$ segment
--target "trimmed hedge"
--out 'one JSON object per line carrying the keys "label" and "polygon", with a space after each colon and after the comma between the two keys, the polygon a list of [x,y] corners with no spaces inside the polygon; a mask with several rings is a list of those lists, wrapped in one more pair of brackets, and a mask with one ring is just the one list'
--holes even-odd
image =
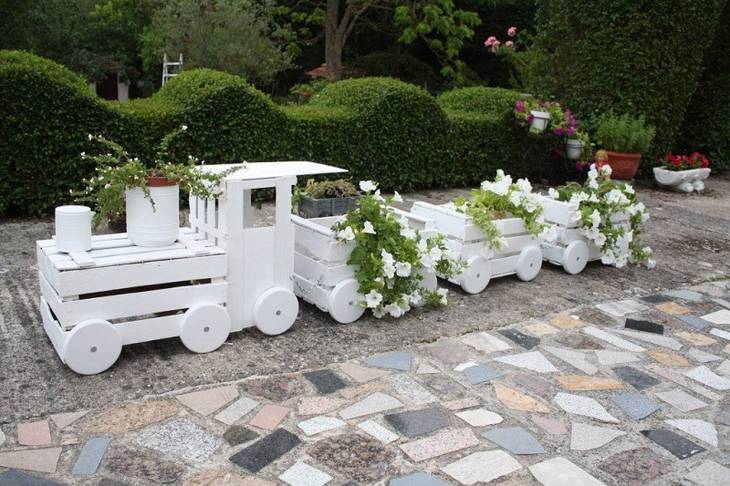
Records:
{"label": "trimmed hedge", "polygon": [[727,45],[727,40],[730,35],[730,2],[728,2],[720,19],[713,43],[705,52],[703,68],[698,85],[689,106],[682,126],[678,143],[678,149],[688,152],[698,150],[710,156],[713,171],[722,171],[730,168],[730,50]]}
{"label": "trimmed hedge", "polygon": [[550,53],[550,62],[546,63],[544,92],[556,96],[576,111],[578,117],[588,122],[611,108],[617,113],[646,114],[648,122],[656,127],[657,133],[648,160],[664,152],[672,146],[695,88],[704,50],[712,39],[706,33],[715,31],[721,10],[727,0],[655,0],[647,3],[629,0],[545,0],[538,3],[537,20],[539,35],[536,42]]}
{"label": "trimmed hedge", "polygon": [[306,106],[276,106],[270,99],[237,76],[209,70],[190,70],[173,79],[151,98],[121,104],[103,102],[90,93],[82,79],[62,67],[32,55],[0,51],[0,171],[8,176],[0,177],[0,211],[43,215],[59,204],[68,202],[68,190],[79,186],[81,179],[93,171],[78,155],[94,150],[87,138],[87,133],[102,133],[126,146],[134,154],[149,158],[161,137],[183,124],[189,127],[172,141],[171,150],[181,158],[194,155],[210,163],[265,160],[311,160],[346,167],[354,180],[371,179],[379,181],[384,190],[408,191],[421,188],[475,185],[501,167],[515,176],[555,174],[556,163],[545,163],[549,147],[530,139],[505,118],[518,94],[506,90],[484,89],[455,90],[437,99],[421,88],[388,78],[363,78],[342,81],[328,86]]}
{"label": "trimmed hedge", "polygon": [[31,54],[17,51],[0,51],[0,214],[12,209],[20,213],[37,214],[46,212],[55,205],[70,202],[69,190],[78,187],[82,178],[90,173],[91,167],[78,155],[83,151],[90,151],[89,133],[103,133],[131,147],[140,138],[134,133],[134,125],[124,115],[92,94],[85,80],[63,66]]}

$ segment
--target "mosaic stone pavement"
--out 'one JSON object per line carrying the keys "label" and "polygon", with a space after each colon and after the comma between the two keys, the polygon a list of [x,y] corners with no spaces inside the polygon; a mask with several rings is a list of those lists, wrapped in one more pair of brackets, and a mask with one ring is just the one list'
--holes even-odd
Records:
{"label": "mosaic stone pavement", "polygon": [[730,483],[730,309],[730,282],[722,281],[650,296],[626,298],[515,324],[506,329],[484,331],[335,364],[301,373],[254,378],[117,404],[101,410],[77,410],[0,427],[0,485],[96,484],[101,485],[143,484],[324,485],[387,484],[402,486],[488,483],[561,485],[690,484],[714,486]]}

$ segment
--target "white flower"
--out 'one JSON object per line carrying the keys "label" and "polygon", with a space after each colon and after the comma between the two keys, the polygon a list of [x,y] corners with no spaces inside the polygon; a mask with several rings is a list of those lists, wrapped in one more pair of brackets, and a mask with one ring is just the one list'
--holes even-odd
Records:
{"label": "white flower", "polygon": [[107,183],[107,185],[106,183],[104,187],[105,189],[109,189],[111,188],[111,184]]}
{"label": "white flower", "polygon": [[374,192],[373,196],[376,200],[380,202],[384,202],[385,200],[381,195],[380,191],[379,189]]}
{"label": "white flower", "polygon": [[381,257],[383,264],[383,273],[387,279],[392,279],[395,275],[395,264],[394,266],[395,261],[393,256],[383,248],[381,251]]}
{"label": "white flower", "polygon": [[429,253],[434,262],[441,260],[443,257],[443,251],[437,246],[433,246],[435,247],[432,247]]}
{"label": "white flower", "polygon": [[624,187],[624,192],[628,194],[635,194],[635,190],[634,189],[631,185],[627,184],[625,184]]}
{"label": "white flower", "polygon": [[364,181],[360,181],[359,184],[360,190],[367,193],[375,190],[377,186],[377,184],[372,181],[368,180]]}
{"label": "white flower", "polygon": [[383,297],[380,293],[373,289],[369,293],[365,295],[366,300],[366,304],[368,308],[376,308],[383,301]]}
{"label": "white flower", "polygon": [[615,258],[612,251],[611,253],[610,251],[605,253],[601,256],[601,262],[605,265],[611,265],[615,264]]}
{"label": "white flower", "polygon": [[398,202],[403,202],[403,200],[400,194],[396,191],[395,190],[393,197],[393,201]]}
{"label": "white flower", "polygon": [[606,241],[606,236],[602,233],[599,232],[595,237],[593,240],[596,245],[601,249],[604,245]]}
{"label": "white flower", "polygon": [[532,187],[529,181],[529,180],[521,178],[517,180],[516,185],[519,189],[521,191],[524,193],[529,193],[532,191]]}
{"label": "white flower", "polygon": [[520,192],[512,192],[509,197],[509,200],[511,204],[517,207],[519,207],[521,204],[523,196]]}
{"label": "white flower", "polygon": [[435,264],[434,260],[433,259],[430,255],[429,253],[425,252],[421,254],[420,258],[420,262],[422,266],[426,269],[432,269]]}
{"label": "white flower", "polygon": [[449,302],[447,300],[448,290],[444,288],[440,288],[436,291],[440,299],[439,301],[441,305],[445,305]]}
{"label": "white flower", "polygon": [[414,239],[418,236],[415,230],[409,227],[402,227],[400,234],[405,237],[409,239]]}
{"label": "white flower", "polygon": [[396,270],[396,274],[401,277],[408,277],[411,273],[411,271],[412,267],[410,263],[406,262],[397,262],[395,265]]}
{"label": "white flower", "polygon": [[93,136],[92,134],[88,134],[88,139],[89,141],[93,140]]}
{"label": "white flower", "polygon": [[541,240],[549,243],[557,240],[558,236],[558,229],[556,225],[547,225],[542,231],[540,235]]}
{"label": "white flower", "polygon": [[401,317],[404,313],[403,309],[398,305],[396,304],[389,304],[384,307],[385,311],[392,316],[392,317],[397,318]]}
{"label": "white flower", "polygon": [[594,228],[597,227],[601,224],[602,220],[601,216],[598,210],[594,209],[593,213],[591,215],[591,223]]}
{"label": "white flower", "polygon": [[548,189],[548,197],[552,199],[558,199],[559,197],[559,192],[553,188],[552,187]]}
{"label": "white flower", "polygon": [[182,125],[181,128],[184,132],[185,131],[188,129],[187,125]]}
{"label": "white flower", "polygon": [[607,203],[611,204],[624,205],[629,203],[628,199],[622,191],[618,189],[613,189],[605,195],[605,199]]}
{"label": "white flower", "polygon": [[349,226],[342,230],[337,233],[337,238],[343,240],[347,241],[351,241],[355,239],[355,234],[351,227]]}
{"label": "white flower", "polygon": [[81,152],[80,156],[83,158],[87,157],[86,156],[86,153],[85,152]]}
{"label": "white flower", "polygon": [[372,223],[368,221],[366,221],[363,226],[363,230],[362,231],[363,233],[375,235],[377,233],[376,232]]}
{"label": "white flower", "polygon": [[588,181],[588,186],[589,188],[594,190],[598,190],[599,186],[599,184],[596,178],[595,177],[593,178],[589,178]]}
{"label": "white flower", "polygon": [[596,194],[597,193],[591,193],[590,197],[589,197],[588,201],[594,203],[599,203],[600,201]]}
{"label": "white flower", "polygon": [[607,177],[611,175],[612,173],[612,169],[610,166],[610,165],[605,164],[601,167],[600,171],[601,175],[607,176]]}
{"label": "white flower", "polygon": [[647,268],[651,269],[655,267],[656,266],[656,262],[655,260],[650,258],[650,259],[647,260],[646,264]]}
{"label": "white flower", "polygon": [[412,292],[408,297],[409,300],[411,305],[417,306],[422,304],[423,300],[423,299],[422,295],[418,292]]}
{"label": "white flower", "polygon": [[377,307],[372,309],[373,316],[379,319],[385,316],[386,313],[382,306]]}

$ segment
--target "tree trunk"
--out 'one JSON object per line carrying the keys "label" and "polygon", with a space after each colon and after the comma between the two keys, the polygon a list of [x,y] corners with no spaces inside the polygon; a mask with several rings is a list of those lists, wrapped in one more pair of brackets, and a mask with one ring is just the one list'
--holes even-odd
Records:
{"label": "tree trunk", "polygon": [[339,8],[340,0],[327,0],[327,6],[325,26],[325,58],[327,77],[331,80],[336,81],[342,79],[343,73],[343,69],[342,56],[344,44],[344,31],[340,27]]}

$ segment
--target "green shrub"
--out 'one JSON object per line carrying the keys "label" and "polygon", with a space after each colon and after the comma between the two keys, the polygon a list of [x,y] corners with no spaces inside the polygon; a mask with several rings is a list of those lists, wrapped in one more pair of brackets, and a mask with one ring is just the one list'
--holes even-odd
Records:
{"label": "green shrub", "polygon": [[595,133],[595,137],[598,143],[605,149],[618,152],[643,153],[648,149],[655,135],[655,130],[652,126],[647,126],[644,115],[635,118],[627,114],[616,116],[610,114],[602,116],[598,121]]}
{"label": "green shrub", "polygon": [[69,191],[79,185],[81,181],[91,170],[89,163],[82,160],[79,154],[92,146],[87,137],[89,133],[109,135],[135,149],[139,147],[134,125],[121,113],[92,94],[85,80],[62,66],[29,53],[14,51],[0,51],[0,213],[15,212],[30,214],[43,214],[56,205],[70,202]]}
{"label": "green shrub", "polygon": [[710,156],[712,171],[720,171],[730,169],[730,50],[727,45],[727,40],[730,35],[730,1],[726,6],[721,17],[713,43],[706,51],[698,85],[687,111],[678,142],[678,148],[688,153],[698,150]]}
{"label": "green shrub", "polygon": [[512,90],[502,88],[482,87],[470,87],[466,88],[456,89],[441,94],[437,99],[438,104],[445,110],[459,111],[471,113],[492,114],[497,116],[506,118],[512,115],[516,101],[523,98],[520,94]]}
{"label": "green shrub", "polygon": [[672,146],[691,97],[695,90],[703,53],[709,43],[726,0],[656,0],[649,2],[630,0],[545,0],[538,3],[537,20],[538,30],[537,45],[550,53],[543,81],[544,93],[557,96],[575,111],[579,118],[585,121],[594,121],[611,108],[620,113],[645,114],[648,122],[656,128],[656,135],[651,150],[652,157],[663,153]]}

